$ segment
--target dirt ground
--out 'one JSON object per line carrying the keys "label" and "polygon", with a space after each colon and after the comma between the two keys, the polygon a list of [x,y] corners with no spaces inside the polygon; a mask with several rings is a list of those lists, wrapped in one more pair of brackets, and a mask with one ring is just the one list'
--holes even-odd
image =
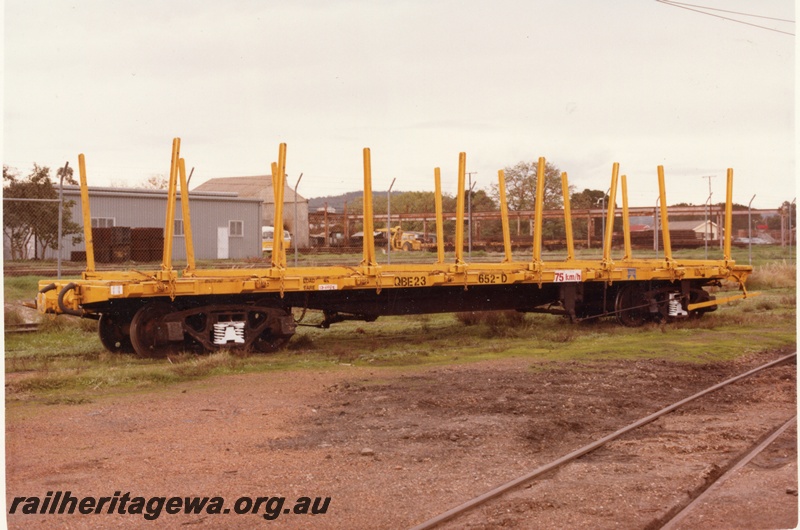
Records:
{"label": "dirt ground", "polygon": [[[222,496],[230,508],[239,497],[285,496],[289,507],[299,497],[331,497],[327,513],[315,515],[282,513],[272,521],[259,514],[160,514],[155,525],[134,514],[48,515],[10,514],[9,528],[143,528],[409,528],[695,392],[781,355],[777,352],[727,363],[687,364],[666,361],[542,362],[527,357],[454,366],[373,369],[349,366],[327,371],[305,370],[219,377],[144,393],[100,397],[89,404],[9,407],[6,427],[7,503],[17,496],[44,496],[50,491],[71,491],[73,496],[173,496]],[[443,527],[456,528],[656,528],[703,486],[721,474],[736,456],[796,413],[796,366],[792,363],[729,387],[622,438]],[[791,429],[769,450],[744,469],[680,528],[793,528],[798,522],[796,429]]]}

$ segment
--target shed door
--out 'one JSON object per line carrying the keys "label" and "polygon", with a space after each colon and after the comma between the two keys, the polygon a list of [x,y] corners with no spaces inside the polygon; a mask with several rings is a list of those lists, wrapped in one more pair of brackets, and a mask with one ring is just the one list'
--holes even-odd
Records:
{"label": "shed door", "polygon": [[217,259],[229,259],[229,242],[228,227],[218,227],[217,244]]}

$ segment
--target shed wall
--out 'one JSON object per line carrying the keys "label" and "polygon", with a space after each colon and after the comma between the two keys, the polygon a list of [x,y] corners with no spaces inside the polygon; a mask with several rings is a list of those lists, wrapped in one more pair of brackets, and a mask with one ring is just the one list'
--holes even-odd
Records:
{"label": "shed wall", "polygon": [[[293,242],[296,241],[300,248],[309,248],[308,204],[308,200],[304,199],[297,202],[297,223],[295,223],[294,209],[295,205],[291,202],[284,202],[283,213],[284,228],[288,230],[292,236]],[[265,202],[262,206],[262,223],[266,226],[274,226],[274,214],[275,206],[274,202]]]}
{"label": "shed wall", "polygon": [[[195,255],[197,259],[218,259],[218,227],[229,228],[229,221],[242,221],[243,235],[228,237],[228,258],[237,259],[261,256],[261,202],[256,199],[243,199],[232,197],[207,197],[190,195],[190,211]],[[167,194],[117,194],[93,193],[90,189],[90,209],[92,219],[109,218],[114,220],[114,226],[145,227],[155,227],[163,229],[166,217]],[[80,197],[76,190],[65,191],[65,200],[73,200],[72,217],[77,223],[82,220]],[[173,259],[183,261],[186,257],[184,236],[175,236],[173,244]],[[72,245],[69,237],[62,244],[62,259],[70,260],[71,252],[85,250],[85,243]],[[182,220],[181,200],[177,200],[175,218]],[[47,257],[56,258],[56,251],[49,251]]]}

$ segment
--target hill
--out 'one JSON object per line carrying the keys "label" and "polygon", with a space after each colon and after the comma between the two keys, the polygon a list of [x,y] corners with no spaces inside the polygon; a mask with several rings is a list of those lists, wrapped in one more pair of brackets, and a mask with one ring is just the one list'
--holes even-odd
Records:
{"label": "hill", "polygon": [[[343,212],[345,201],[349,204],[356,200],[360,200],[363,196],[363,191],[354,191],[334,196],[325,196],[312,198],[308,198],[309,212],[314,212],[320,209],[324,209],[326,202],[329,208],[334,208],[337,213]],[[373,191],[373,197],[386,195],[387,191]],[[393,190],[392,194],[393,198],[397,194],[401,194],[404,192],[397,190]]]}

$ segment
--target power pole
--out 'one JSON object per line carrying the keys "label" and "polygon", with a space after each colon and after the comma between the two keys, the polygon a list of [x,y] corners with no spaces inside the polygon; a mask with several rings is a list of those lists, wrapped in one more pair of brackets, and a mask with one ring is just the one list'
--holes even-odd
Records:
{"label": "power pole", "polygon": [[61,279],[62,254],[61,256],[62,248],[62,229],[63,207],[63,181],[67,173],[69,166],[69,162],[67,161],[63,169],[59,182],[59,190],[58,223],[58,227],[57,264],[57,278]]}
{"label": "power pole", "polygon": [[299,177],[294,188],[294,218],[293,222],[294,226],[293,229],[294,235],[293,239],[294,245],[294,266],[297,267],[298,265],[298,251],[299,237],[298,220],[297,197],[298,197],[297,190],[303,175],[302,171]]}
{"label": "power pole", "polygon": [[711,202],[712,194],[711,179],[717,177],[714,175],[709,175],[700,177],[708,179],[709,193],[706,203],[707,205],[706,217],[704,227],[705,259],[708,259],[708,227],[710,215],[711,207],[712,207]]}
{"label": "power pole", "polygon": [[390,219],[391,213],[391,194],[393,186],[396,180],[394,177],[387,191],[387,264],[390,264],[391,249],[392,243],[391,223]]}
{"label": "power pole", "polygon": [[474,186],[472,179],[472,175],[478,172],[467,172],[469,192],[468,199],[468,242],[468,259],[471,259],[472,243],[472,217],[471,213],[472,194]]}
{"label": "power pole", "polygon": [[702,176],[699,178],[703,178],[708,179],[709,193],[710,196],[712,192],[711,181],[712,178],[716,178],[716,175],[708,175],[706,176]]}

